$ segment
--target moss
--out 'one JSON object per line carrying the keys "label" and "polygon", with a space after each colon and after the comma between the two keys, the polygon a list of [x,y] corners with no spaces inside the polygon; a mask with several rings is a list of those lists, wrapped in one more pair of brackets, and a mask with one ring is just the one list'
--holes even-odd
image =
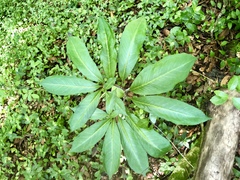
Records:
{"label": "moss", "polygon": [[196,140],[195,145],[188,153],[185,157],[186,158],[182,158],[178,165],[172,173],[169,178],[169,180],[184,180],[191,179],[191,178],[193,175],[196,168],[198,162],[198,158],[200,153],[200,147],[202,139],[204,133],[202,133],[202,135]]}

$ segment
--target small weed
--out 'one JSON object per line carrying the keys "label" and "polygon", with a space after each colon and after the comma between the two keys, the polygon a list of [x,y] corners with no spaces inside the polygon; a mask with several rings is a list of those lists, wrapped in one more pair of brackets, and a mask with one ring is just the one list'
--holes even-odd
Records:
{"label": "small weed", "polygon": [[[224,92],[220,90],[216,90],[214,91],[215,95],[216,96],[213,96],[210,100],[213,104],[217,105],[221,105],[225,103],[228,99],[230,99],[235,107],[240,110],[240,98],[238,97],[229,97],[228,93]],[[233,91],[235,91],[240,92],[240,76],[234,76],[229,80],[228,85],[228,90]]]}

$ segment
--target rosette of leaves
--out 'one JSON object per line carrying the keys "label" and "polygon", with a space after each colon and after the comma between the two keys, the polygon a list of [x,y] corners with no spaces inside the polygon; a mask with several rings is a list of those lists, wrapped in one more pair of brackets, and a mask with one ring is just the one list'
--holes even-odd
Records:
{"label": "rosette of leaves", "polygon": [[182,81],[186,78],[196,59],[193,55],[183,54],[169,55],[158,62],[147,66],[139,73],[132,83],[128,83],[129,76],[138,60],[141,48],[145,39],[146,27],[146,20],[142,17],[129,23],[125,28],[122,34],[119,47],[117,52],[115,45],[115,37],[113,32],[109,25],[103,18],[99,18],[97,34],[98,40],[102,47],[100,56],[101,64],[100,68],[95,64],[88,51],[83,41],[77,37],[69,37],[67,44],[67,53],[70,59],[80,72],[83,78],[68,76],[49,76],[40,83],[48,92],[59,95],[79,95],[85,97],[74,110],[69,122],[72,131],[83,127],[88,120],[92,120],[93,124],[89,127],[87,127],[74,139],[70,152],[82,152],[91,148],[104,137],[103,147],[102,147],[105,170],[110,177],[117,171],[120,163],[120,157],[122,149],[130,167],[137,173],[145,175],[148,170],[149,163],[147,154],[156,158],[167,153],[171,147],[170,142],[153,129],[142,126],[141,120],[133,113],[132,108],[140,108],[154,116],[163,118],[176,124],[187,125],[195,125],[203,122],[209,119],[204,113],[196,108],[178,100],[172,99],[159,95],[173,89],[176,84]]}

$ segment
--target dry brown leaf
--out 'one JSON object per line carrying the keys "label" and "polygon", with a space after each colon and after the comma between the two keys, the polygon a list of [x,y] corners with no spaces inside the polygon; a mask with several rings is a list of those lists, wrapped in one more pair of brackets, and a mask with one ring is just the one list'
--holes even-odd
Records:
{"label": "dry brown leaf", "polygon": [[230,75],[226,75],[222,80],[220,84],[222,86],[227,85],[228,82],[231,77]]}
{"label": "dry brown leaf", "polygon": [[168,29],[164,28],[163,31],[162,31],[165,36],[167,36],[171,33],[170,32]]}
{"label": "dry brown leaf", "polygon": [[230,31],[228,30],[230,29],[225,29],[220,33],[219,38],[221,40],[225,39],[226,35],[227,37]]}

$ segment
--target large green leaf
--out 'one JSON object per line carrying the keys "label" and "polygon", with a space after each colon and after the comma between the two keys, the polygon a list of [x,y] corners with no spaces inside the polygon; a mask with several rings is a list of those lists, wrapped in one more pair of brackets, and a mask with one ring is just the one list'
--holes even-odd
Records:
{"label": "large green leaf", "polygon": [[71,117],[69,122],[71,130],[73,131],[83,126],[92,115],[96,109],[99,103],[100,99],[100,91],[98,91],[87,95],[80,103],[76,108],[72,116]]}
{"label": "large green leaf", "polygon": [[132,84],[130,88],[131,91],[137,94],[144,95],[150,95],[163,93],[172,90],[176,84],[182,81],[186,78],[194,63],[196,59],[196,58],[191,55],[183,53],[182,54],[170,55],[164,58],[158,62],[154,64],[148,66],[141,71]]}
{"label": "large green leaf", "polygon": [[176,124],[185,125],[195,125],[206,121],[210,119],[210,118],[206,116],[203,112],[196,108],[192,106],[178,100],[173,99],[159,96],[147,96],[143,97],[133,97],[133,101],[135,105],[136,105],[140,108],[154,115],[162,118],[172,122]]}
{"label": "large green leaf", "polygon": [[116,96],[115,91],[111,92],[106,92],[106,110],[109,115],[114,109]]}
{"label": "large green leaf", "polygon": [[103,88],[103,89],[107,90],[114,87],[115,81],[116,83],[116,78],[110,78],[104,83]]}
{"label": "large green leaf", "polygon": [[124,103],[119,97],[116,97],[115,102],[115,112],[119,113],[117,114],[127,115],[126,112],[125,104]]}
{"label": "large green leaf", "polygon": [[83,151],[91,149],[104,135],[107,130],[109,126],[110,121],[106,120],[108,121],[100,121],[89,127],[80,133],[74,140],[72,144],[72,149],[71,147],[70,152],[83,152]]}
{"label": "large green leaf", "polygon": [[142,16],[141,18],[134,20],[127,25],[122,35],[120,42],[119,50],[118,55],[118,69],[120,77],[123,82],[129,74],[130,74],[136,63],[139,57],[140,50],[142,46],[145,39],[146,27],[146,21]]}
{"label": "large green leaf", "polygon": [[96,65],[90,56],[88,51],[85,45],[82,40],[77,37],[69,37],[67,44],[67,53],[70,59],[83,75],[87,77],[89,79],[93,81],[102,82],[102,77]]}
{"label": "large green leaf", "polygon": [[121,114],[126,115],[126,111],[124,102],[118,97],[117,96],[117,89],[116,89],[111,92],[106,92],[106,110],[108,113],[109,115],[114,109],[115,113],[116,114]]}
{"label": "large green leaf", "polygon": [[137,131],[142,141],[141,142],[141,143],[148,154],[156,158],[158,158],[164,155],[171,150],[171,145],[167,139],[162,136],[154,130],[153,129],[149,129],[139,128],[139,130]]}
{"label": "large green leaf", "polygon": [[83,79],[71,76],[59,76],[55,75],[57,76],[50,76],[43,80],[40,84],[49,92],[53,94],[62,95],[72,95],[77,94],[90,92],[95,91],[98,87],[99,89],[99,85],[90,81]]}
{"label": "large green leaf", "polygon": [[140,139],[140,141],[142,145],[148,154],[156,158],[158,158],[163,155],[164,155],[171,149],[171,145],[169,141],[154,130],[153,129],[149,129],[141,128],[137,126],[138,121],[141,121],[135,115],[131,114],[130,113],[128,117],[130,121],[132,126],[135,130],[135,131],[138,135]]}
{"label": "large green leaf", "polygon": [[117,59],[117,53],[115,49],[115,39],[114,34],[111,28],[107,22],[102,18],[99,18],[98,21],[98,40],[99,42],[102,46],[102,50],[100,55],[100,59],[102,63],[103,67],[105,73],[107,78],[113,78],[115,75]]}
{"label": "large green leaf", "polygon": [[112,175],[118,170],[120,162],[121,149],[121,145],[120,136],[119,130],[115,121],[112,121],[112,122],[108,129],[104,139],[103,148],[103,160],[106,171],[110,178],[111,180]]}
{"label": "large green leaf", "polygon": [[123,120],[119,119],[118,124],[119,130],[120,130],[122,146],[123,146],[124,155],[126,156],[129,166],[137,173],[145,175],[148,170],[148,159],[146,151],[143,148],[141,144],[135,134],[134,131],[125,120]]}
{"label": "large green leaf", "polygon": [[100,109],[96,108],[96,109],[90,118],[92,120],[102,120],[107,117],[107,113],[104,111]]}

